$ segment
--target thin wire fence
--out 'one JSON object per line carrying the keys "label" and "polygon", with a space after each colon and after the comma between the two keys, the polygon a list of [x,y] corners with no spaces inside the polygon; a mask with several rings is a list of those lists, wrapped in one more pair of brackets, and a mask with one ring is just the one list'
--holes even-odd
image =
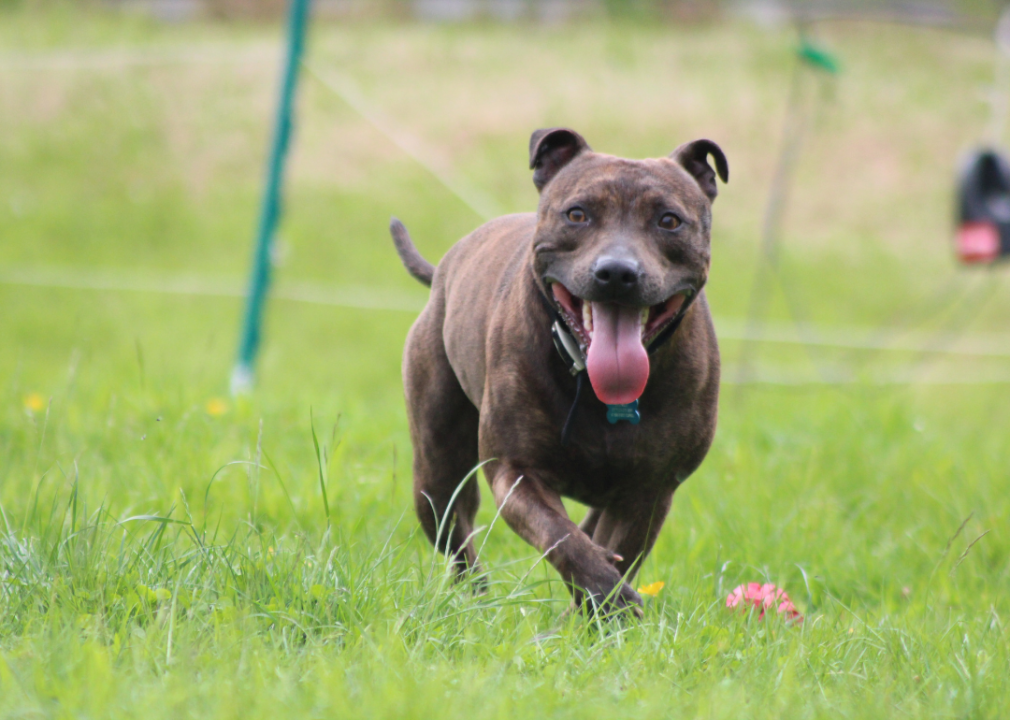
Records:
{"label": "thin wire fence", "polygon": [[[732,384],[913,384],[929,382],[986,384],[1010,382],[1010,375],[976,373],[943,379],[924,378],[921,372],[930,358],[944,355],[979,359],[1010,360],[1010,334],[966,335],[963,310],[957,308],[956,319],[929,333],[913,329],[918,325],[869,327],[825,326],[794,317],[792,322],[758,321],[755,315],[745,322],[728,318],[715,319],[720,339],[744,342],[745,349],[755,344],[788,345],[865,353],[860,370],[882,352],[916,353],[915,361],[888,375],[869,376],[848,370],[838,373],[817,361],[818,381],[812,382],[790,373],[753,372],[748,359],[737,369],[727,368],[725,382]],[[63,267],[0,267],[0,286],[115,292],[142,292],[195,297],[244,298],[247,290],[241,278],[143,273]],[[0,72],[28,70],[103,70],[171,64],[274,62],[282,48],[280,42],[243,46],[221,44],[148,50],[84,51],[11,54],[0,53]],[[502,213],[497,201],[451,170],[435,162],[423,141],[370,102],[347,75],[306,61],[302,67],[321,85],[337,97],[428,173],[454,197],[484,221]],[[372,286],[341,286],[281,280],[270,294],[278,300],[358,310],[418,313],[426,300],[419,294]],[[984,285],[986,300],[1001,287],[995,272]]]}
{"label": "thin wire fence", "polygon": [[[779,345],[814,346],[841,350],[884,351],[1003,360],[1010,359],[1010,333],[963,334],[954,326],[944,335],[923,332],[905,333],[902,328],[890,328],[886,334],[879,328],[860,326],[828,326],[809,323],[802,329],[791,322],[764,321],[756,326],[741,319],[716,317],[717,334],[721,339]],[[173,274],[64,267],[8,267],[0,267],[0,286],[108,292],[131,292],[198,297],[240,299],[246,295],[245,281],[240,277],[188,274]],[[298,281],[280,280],[271,295],[278,300],[339,308],[417,314],[424,306],[427,296],[392,288],[383,288],[372,285],[336,285]]]}

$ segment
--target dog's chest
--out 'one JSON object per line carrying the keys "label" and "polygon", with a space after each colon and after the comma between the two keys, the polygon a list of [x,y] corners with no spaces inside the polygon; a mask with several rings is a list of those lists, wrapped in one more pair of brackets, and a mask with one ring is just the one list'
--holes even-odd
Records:
{"label": "dog's chest", "polygon": [[649,437],[647,429],[626,424],[605,429],[588,437],[573,440],[567,448],[558,444],[552,449],[541,450],[550,458],[544,458],[556,490],[563,495],[593,506],[606,505],[616,495],[630,490],[663,486],[675,481],[678,455],[675,443],[659,442]]}

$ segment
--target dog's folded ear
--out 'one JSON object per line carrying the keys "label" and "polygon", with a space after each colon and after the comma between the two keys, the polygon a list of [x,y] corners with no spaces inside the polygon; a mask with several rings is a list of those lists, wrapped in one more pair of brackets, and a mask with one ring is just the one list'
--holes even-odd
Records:
{"label": "dog's folded ear", "polygon": [[591,150],[584,138],[574,131],[566,128],[537,129],[532,135],[530,141],[530,168],[534,170],[533,181],[539,192],[557,173],[562,168],[580,153]]}
{"label": "dog's folded ear", "polygon": [[[727,160],[721,148],[715,143],[704,138],[681,145],[668,157],[674,160],[696,179],[700,187],[710,200],[714,200],[718,193],[716,181],[716,173],[724,183],[728,182],[729,172]],[[708,156],[714,157],[716,170],[712,169],[708,162]]]}

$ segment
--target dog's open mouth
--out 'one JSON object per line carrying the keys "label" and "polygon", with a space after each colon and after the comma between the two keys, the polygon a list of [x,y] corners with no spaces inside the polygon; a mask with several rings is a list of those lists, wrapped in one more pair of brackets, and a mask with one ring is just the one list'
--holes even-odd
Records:
{"label": "dog's open mouth", "polygon": [[[602,310],[606,312],[607,306],[616,307],[614,303],[596,303],[586,302],[570,293],[566,287],[557,281],[551,284],[554,299],[569,327],[576,336],[584,351],[588,351],[593,341],[593,329],[594,306],[597,314]],[[686,299],[685,294],[679,292],[662,303],[647,307],[633,308],[637,311],[642,345],[647,348],[651,343],[668,324],[673,321]]]}
{"label": "dog's open mouth", "polygon": [[662,303],[646,307],[625,306],[614,303],[587,302],[575,296],[558,281],[550,285],[553,297],[569,328],[575,335],[586,354],[587,370],[597,398],[608,404],[627,404],[637,399],[645,389],[649,373],[648,346],[676,317],[687,297],[682,293],[675,294]]}

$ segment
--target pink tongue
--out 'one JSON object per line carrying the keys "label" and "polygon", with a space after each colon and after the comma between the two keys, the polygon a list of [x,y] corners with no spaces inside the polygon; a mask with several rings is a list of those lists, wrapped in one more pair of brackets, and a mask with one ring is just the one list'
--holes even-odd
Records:
{"label": "pink tongue", "polygon": [[609,303],[592,303],[593,335],[587,357],[587,369],[592,386],[598,398],[606,404],[627,404],[639,398],[646,386],[650,369],[648,355],[641,341],[640,309]]}

